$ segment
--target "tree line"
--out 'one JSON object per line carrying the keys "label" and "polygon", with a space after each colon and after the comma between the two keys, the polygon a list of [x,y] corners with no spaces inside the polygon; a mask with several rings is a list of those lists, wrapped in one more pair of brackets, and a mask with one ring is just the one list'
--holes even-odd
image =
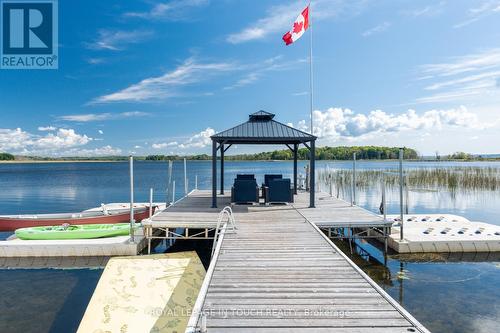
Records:
{"label": "tree line", "polygon": [[[355,152],[357,159],[372,160],[378,159],[382,160],[389,159],[398,159],[399,147],[355,146],[347,147],[348,146],[331,147],[325,146],[316,148],[316,160],[351,160]],[[293,160],[293,152],[289,149],[270,151],[251,154],[245,154],[229,155],[225,156],[225,160]],[[180,160],[184,158],[191,160],[210,160],[212,156],[205,154],[185,156],[175,155],[148,155],[145,159],[150,161],[173,160]],[[404,148],[404,159],[418,159],[418,154],[416,150],[409,148]],[[306,148],[300,148],[298,151],[298,159],[304,160],[309,158],[309,150]]]}

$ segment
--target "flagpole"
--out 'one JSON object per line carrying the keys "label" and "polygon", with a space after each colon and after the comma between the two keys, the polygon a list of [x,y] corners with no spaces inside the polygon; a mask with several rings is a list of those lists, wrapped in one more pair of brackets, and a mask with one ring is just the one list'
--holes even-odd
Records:
{"label": "flagpole", "polygon": [[309,56],[310,64],[310,124],[311,134],[314,135],[313,118],[313,31],[312,29],[313,27],[311,6],[312,2],[310,2],[309,5],[308,14],[309,18],[310,40],[310,58]]}

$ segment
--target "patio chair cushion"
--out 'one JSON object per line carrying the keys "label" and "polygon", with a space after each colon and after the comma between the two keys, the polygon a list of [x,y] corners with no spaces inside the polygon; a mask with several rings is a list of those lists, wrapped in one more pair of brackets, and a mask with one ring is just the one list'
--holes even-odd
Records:
{"label": "patio chair cushion", "polygon": [[232,188],[231,193],[232,202],[238,203],[257,202],[259,201],[259,189],[255,180],[243,179],[236,179]]}
{"label": "patio chair cushion", "polygon": [[269,181],[269,186],[265,188],[266,190],[266,203],[274,202],[279,203],[284,203],[293,202],[293,190],[291,187],[291,179],[274,179]]}
{"label": "patio chair cushion", "polygon": [[255,178],[254,174],[237,174],[237,175],[236,179],[239,180],[244,180],[242,179],[251,180],[255,180]]}
{"label": "patio chair cushion", "polygon": [[269,186],[269,181],[275,179],[281,179],[283,178],[281,174],[265,174],[264,177],[264,186]]}

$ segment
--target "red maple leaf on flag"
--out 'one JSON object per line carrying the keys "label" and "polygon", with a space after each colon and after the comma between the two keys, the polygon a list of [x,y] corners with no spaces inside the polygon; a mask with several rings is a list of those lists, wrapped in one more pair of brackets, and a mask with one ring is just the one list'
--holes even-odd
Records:
{"label": "red maple leaf on flag", "polygon": [[303,27],[303,22],[297,23],[299,22],[294,22],[293,30],[293,34],[294,32],[295,34],[301,32]]}
{"label": "red maple leaf on flag", "polygon": [[293,43],[301,37],[309,27],[309,6],[307,6],[301,13],[297,18],[293,24],[291,30],[285,33],[282,38],[286,45],[289,45]]}

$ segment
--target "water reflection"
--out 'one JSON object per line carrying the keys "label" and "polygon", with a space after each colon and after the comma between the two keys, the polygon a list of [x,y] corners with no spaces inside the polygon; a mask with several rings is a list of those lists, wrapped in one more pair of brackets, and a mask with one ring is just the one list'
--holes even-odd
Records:
{"label": "water reflection", "polygon": [[500,253],[472,253],[440,254],[436,253],[414,254],[390,254],[387,259],[387,264],[383,265],[383,256],[378,244],[357,241],[352,254],[346,242],[336,241],[337,245],[364,271],[388,293],[401,304],[414,316],[433,332],[494,332],[491,324],[500,322],[500,287]]}
{"label": "water reflection", "polygon": [[2,300],[0,306],[0,332],[23,332],[44,333],[75,332],[81,319],[102,271],[85,269],[73,270],[46,269],[28,270],[9,270],[0,270],[0,283],[2,287]]}

